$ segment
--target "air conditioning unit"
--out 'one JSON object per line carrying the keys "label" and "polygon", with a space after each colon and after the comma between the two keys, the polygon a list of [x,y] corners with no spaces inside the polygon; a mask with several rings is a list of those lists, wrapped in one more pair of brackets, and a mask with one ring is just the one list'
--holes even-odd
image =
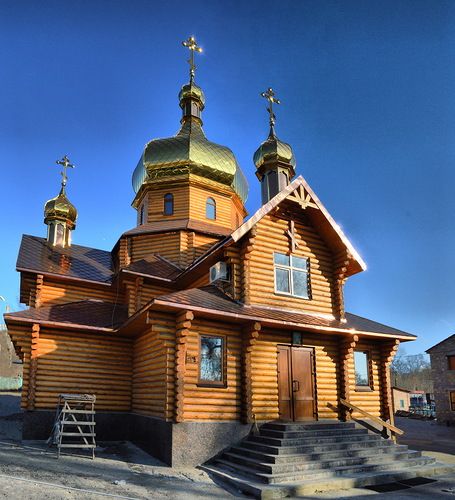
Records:
{"label": "air conditioning unit", "polygon": [[211,267],[209,276],[210,282],[211,283],[218,280],[227,281],[229,281],[229,267],[227,263],[225,262],[220,261]]}

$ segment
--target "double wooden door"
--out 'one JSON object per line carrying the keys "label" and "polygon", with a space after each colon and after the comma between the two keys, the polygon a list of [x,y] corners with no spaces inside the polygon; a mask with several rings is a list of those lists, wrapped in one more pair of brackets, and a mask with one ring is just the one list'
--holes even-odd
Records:
{"label": "double wooden door", "polygon": [[278,373],[279,407],[280,419],[285,420],[296,421],[315,420],[315,399],[314,390],[313,349],[304,347],[279,346],[278,347]]}

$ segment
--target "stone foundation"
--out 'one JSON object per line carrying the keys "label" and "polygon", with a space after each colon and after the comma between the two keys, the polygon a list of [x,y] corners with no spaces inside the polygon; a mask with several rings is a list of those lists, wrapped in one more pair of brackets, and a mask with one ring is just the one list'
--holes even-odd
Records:
{"label": "stone foundation", "polygon": [[[251,430],[251,425],[242,424],[238,422],[187,422],[179,423],[167,422],[162,419],[130,413],[112,412],[97,412],[95,417],[96,423],[96,441],[123,441],[128,440],[168,465],[175,466],[195,466],[201,464],[220,452],[225,448],[241,440]],[[50,436],[56,412],[43,410],[24,411],[23,434],[23,440],[46,440]]]}

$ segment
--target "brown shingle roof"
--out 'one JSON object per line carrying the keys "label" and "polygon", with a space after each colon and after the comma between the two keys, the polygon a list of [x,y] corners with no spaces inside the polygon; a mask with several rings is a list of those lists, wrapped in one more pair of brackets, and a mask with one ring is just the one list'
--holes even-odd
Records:
{"label": "brown shingle roof", "polygon": [[231,229],[211,223],[190,219],[173,219],[171,220],[165,220],[143,224],[125,232],[122,236],[127,236],[152,233],[181,230],[185,229],[224,237],[230,235],[232,231]]}
{"label": "brown shingle roof", "polygon": [[153,255],[146,259],[142,259],[134,262],[125,268],[124,267],[123,271],[141,274],[162,279],[172,280],[183,271],[175,265],[158,255]]}
{"label": "brown shingle roof", "polygon": [[76,302],[48,307],[32,308],[26,310],[5,314],[4,317],[6,322],[20,320],[20,321],[50,324],[54,323],[76,327],[114,329],[121,325],[127,318],[127,308],[125,305],[108,303],[95,300],[84,300]]}
{"label": "brown shingle roof", "polygon": [[296,312],[257,306],[248,306],[234,301],[214,286],[201,287],[180,291],[156,298],[153,302],[158,305],[173,305],[180,308],[188,307],[197,311],[202,309],[207,313],[228,315],[234,317],[281,324],[298,327],[319,327],[323,329],[342,331],[349,333],[361,332],[408,338],[413,339],[414,335],[396,329],[350,313],[346,313],[346,323],[333,319]]}
{"label": "brown shingle roof", "polygon": [[50,247],[44,238],[28,235],[23,235],[16,266],[18,270],[23,270],[32,271],[45,274],[55,274],[80,279],[104,283],[110,283],[113,276],[113,264],[110,252],[93,248],[76,245],[67,248],[55,247]]}

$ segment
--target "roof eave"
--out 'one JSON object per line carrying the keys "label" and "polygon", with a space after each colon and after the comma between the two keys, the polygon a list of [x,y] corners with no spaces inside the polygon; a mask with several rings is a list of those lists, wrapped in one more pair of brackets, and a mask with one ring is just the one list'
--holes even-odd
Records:
{"label": "roof eave", "polygon": [[166,301],[158,299],[154,299],[150,304],[151,308],[154,305],[165,307],[172,309],[184,309],[202,313],[215,317],[230,318],[245,321],[257,321],[266,326],[274,326],[278,325],[290,328],[295,328],[314,331],[338,334],[357,335],[380,338],[390,338],[397,339],[401,341],[411,341],[417,339],[416,335],[411,337],[406,335],[392,334],[365,331],[353,329],[345,329],[333,327],[312,325],[312,324],[283,321],[266,318],[259,315],[246,315],[238,313],[224,312],[197,306]]}

